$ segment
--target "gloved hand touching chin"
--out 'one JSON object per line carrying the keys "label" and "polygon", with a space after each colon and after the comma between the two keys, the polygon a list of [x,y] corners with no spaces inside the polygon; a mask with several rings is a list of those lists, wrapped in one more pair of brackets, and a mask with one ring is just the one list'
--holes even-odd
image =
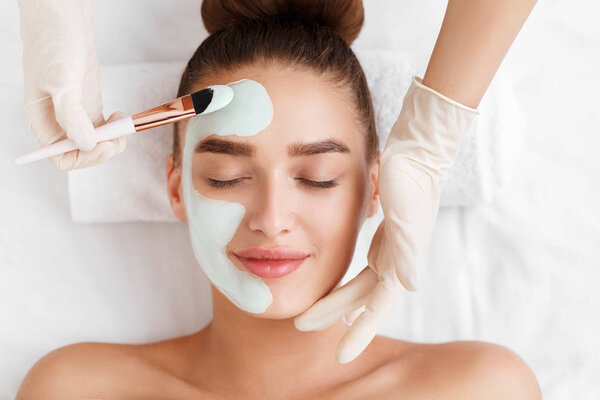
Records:
{"label": "gloved hand touching chin", "polygon": [[325,329],[345,317],[351,325],[337,348],[336,355],[339,362],[346,363],[357,357],[371,341],[391,311],[403,288],[415,291],[418,268],[434,227],[438,212],[440,197],[448,169],[454,161],[462,138],[469,129],[478,111],[454,101],[423,85],[420,78],[413,77],[412,83],[405,97],[399,117],[391,131],[380,159],[379,178],[379,194],[384,217],[373,238],[368,254],[368,266],[352,280],[328,294],[295,319],[296,328],[304,331]]}
{"label": "gloved hand touching chin", "polygon": [[20,32],[23,43],[24,95],[24,109],[26,119],[40,146],[44,147],[67,137],[74,141],[79,149],[48,158],[60,172],[95,165],[107,160],[122,152],[127,141],[122,137],[97,144],[94,127],[105,123],[102,112],[98,66],[91,15],[91,5],[89,0],[18,0],[20,11]]}

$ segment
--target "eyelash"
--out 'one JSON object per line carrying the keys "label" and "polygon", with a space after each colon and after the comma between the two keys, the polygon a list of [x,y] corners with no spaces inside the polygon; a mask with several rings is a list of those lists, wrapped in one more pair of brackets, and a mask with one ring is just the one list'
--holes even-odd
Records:
{"label": "eyelash", "polygon": [[[337,186],[338,184],[337,180],[321,181],[314,181],[302,178],[298,178],[306,185],[311,188],[318,189],[328,189]],[[217,188],[224,188],[233,186],[245,178],[239,178],[227,181],[220,181],[209,178],[205,181],[211,186]]]}

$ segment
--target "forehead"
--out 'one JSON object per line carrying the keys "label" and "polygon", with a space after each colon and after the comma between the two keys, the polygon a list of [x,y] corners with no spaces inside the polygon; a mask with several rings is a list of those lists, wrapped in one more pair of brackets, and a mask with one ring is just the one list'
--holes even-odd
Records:
{"label": "forehead", "polygon": [[[345,145],[356,156],[362,155],[364,151],[364,142],[360,126],[357,122],[350,93],[335,87],[325,79],[308,70],[270,64],[272,65],[248,66],[232,71],[222,71],[194,84],[192,91],[196,91],[210,85],[225,84],[242,79],[253,79],[264,86],[273,104],[273,120],[265,130],[256,135],[248,137],[239,137],[235,135],[220,137],[231,141],[253,144],[257,151],[280,147],[289,155],[290,144],[332,141],[331,147],[337,144]],[[217,138],[217,135],[209,135],[200,142],[204,142]],[[183,127],[185,132],[187,122]]]}

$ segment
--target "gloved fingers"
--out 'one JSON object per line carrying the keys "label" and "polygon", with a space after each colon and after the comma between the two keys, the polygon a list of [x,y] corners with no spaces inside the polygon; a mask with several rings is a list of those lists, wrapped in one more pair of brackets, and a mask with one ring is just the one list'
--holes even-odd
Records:
{"label": "gloved fingers", "polygon": [[44,98],[45,99],[24,105],[24,112],[30,131],[33,133],[41,147],[45,147],[65,137],[65,133],[62,128],[55,119],[54,109],[52,103],[51,97]]}
{"label": "gloved fingers", "polygon": [[[80,150],[75,150],[49,158],[52,164],[61,172],[94,166],[104,162],[123,152],[126,146],[126,137],[121,137],[106,141],[100,142],[89,152],[84,152]],[[123,112],[114,112],[105,123],[111,122],[124,116]]]}
{"label": "gloved fingers", "polygon": [[402,226],[393,226],[385,216],[375,233],[371,242],[367,257],[369,265],[373,270],[377,271],[379,275],[395,271],[398,279],[403,286],[408,290],[412,291],[416,290],[416,286],[418,265],[412,262],[413,257],[410,255],[414,253],[411,237],[402,232]]}
{"label": "gloved fingers", "polygon": [[114,155],[113,156],[119,155],[121,153],[125,150],[127,141],[126,140],[126,136],[124,136],[112,140],[115,144],[117,149]]}
{"label": "gloved fingers", "polygon": [[[127,137],[126,136],[122,136],[111,140],[109,140],[115,144],[116,150],[112,157],[114,157],[118,155],[124,151],[126,147],[126,142]],[[98,126],[100,126],[113,121],[124,117],[126,115],[122,112],[118,111],[111,114],[111,115],[106,122],[105,122]]]}
{"label": "gloved fingers", "polygon": [[95,127],[98,126],[98,119],[102,119],[103,111],[100,83],[100,77],[97,54],[95,46],[93,24],[90,24],[87,30],[88,41],[87,50],[87,66],[84,74],[82,86],[83,87],[84,99],[83,104]]}
{"label": "gloved fingers", "polygon": [[373,237],[370,245],[367,257],[368,265],[376,270],[377,261],[380,257],[381,248],[381,244],[383,239],[383,235],[384,225],[385,220],[382,220]]}
{"label": "gloved fingers", "polygon": [[359,308],[347,314],[344,318],[344,322],[349,325],[353,325],[352,324],[356,319],[365,309],[365,305],[364,305]]}
{"label": "gloved fingers", "polygon": [[84,152],[80,150],[75,150],[59,155],[48,158],[51,162],[59,171],[64,172],[77,169],[94,166],[106,161],[114,156],[116,152],[116,139],[99,143],[89,152]]}
{"label": "gloved fingers", "polygon": [[125,114],[124,113],[120,111],[115,111],[117,112],[113,112],[106,121],[103,120],[97,125],[98,127],[106,124],[110,122],[114,122],[114,121],[124,117]]}
{"label": "gloved fingers", "polygon": [[400,228],[392,228],[391,226],[386,228],[390,231],[390,237],[385,239],[385,245],[384,254],[378,260],[379,264],[375,266],[378,271],[382,267],[381,263],[385,263],[385,267],[390,271],[394,271],[398,281],[408,290],[415,291],[417,283],[417,272],[419,268],[417,261],[416,253],[419,249],[418,244],[414,241],[414,237],[409,233],[402,232]]}
{"label": "gloved fingers", "polygon": [[366,267],[357,276],[343,286],[338,288],[319,300],[308,309],[295,318],[294,322],[297,329],[304,331],[319,330],[323,330],[337,322],[349,313],[355,310],[363,305],[377,283],[377,274],[370,267]]}
{"label": "gloved fingers", "polygon": [[397,277],[400,282],[407,290],[412,291],[416,291],[418,283],[418,272],[420,269],[420,264],[419,260],[416,255],[413,257],[402,258],[395,262],[395,269]]}
{"label": "gloved fingers", "polygon": [[391,286],[381,280],[377,284],[372,294],[365,305],[365,309],[352,324],[339,343],[336,350],[336,357],[339,363],[348,363],[357,357],[365,349],[375,336],[379,328],[390,313],[396,301],[398,293],[397,286]]}
{"label": "gloved fingers", "polygon": [[87,151],[91,151],[97,143],[94,127],[91,120],[83,106],[82,99],[82,92],[80,87],[74,86],[73,87],[63,88],[53,93],[51,93],[55,111],[56,119],[68,136],[80,150]]}

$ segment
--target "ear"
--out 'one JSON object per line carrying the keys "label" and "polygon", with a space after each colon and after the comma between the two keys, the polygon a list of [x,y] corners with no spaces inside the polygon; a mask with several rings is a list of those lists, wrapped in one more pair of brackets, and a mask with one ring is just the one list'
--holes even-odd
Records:
{"label": "ear", "polygon": [[369,172],[370,176],[371,188],[370,196],[368,202],[366,219],[373,216],[378,213],[380,206],[379,192],[378,181],[378,177],[380,162],[380,158],[381,152],[378,152],[377,162],[374,162],[371,167]]}
{"label": "ear", "polygon": [[172,154],[167,157],[166,164],[167,190],[170,204],[174,214],[181,221],[187,222],[187,215],[184,202],[181,181],[181,167],[175,167],[173,160],[173,156]]}

